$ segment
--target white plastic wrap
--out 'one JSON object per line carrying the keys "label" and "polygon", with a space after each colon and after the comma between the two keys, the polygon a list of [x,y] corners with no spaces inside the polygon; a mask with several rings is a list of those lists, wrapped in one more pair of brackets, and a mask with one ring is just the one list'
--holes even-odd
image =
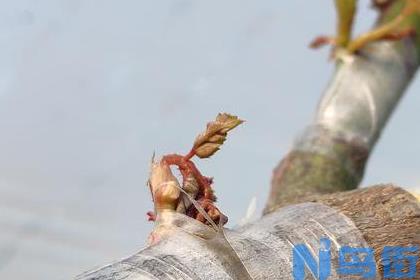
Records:
{"label": "white plastic wrap", "polygon": [[344,56],[338,68],[319,105],[314,123],[315,126],[321,126],[325,129],[345,135],[345,139],[350,140],[355,139],[370,148],[374,145],[383,127],[403,94],[407,84],[415,72],[419,61],[414,43],[410,39],[402,41],[401,46],[404,50],[398,49],[392,42],[382,42],[371,44],[358,56]]}
{"label": "white plastic wrap", "polygon": [[[363,247],[368,246],[362,235],[350,219],[333,209],[318,203],[304,203],[283,208],[264,217],[255,223],[244,226],[235,231],[226,229],[217,231],[213,228],[205,225],[183,215],[172,212],[165,213],[164,218],[160,220],[156,230],[162,233],[157,243],[142,250],[138,253],[121,261],[92,272],[88,272],[78,277],[79,280],[107,280],[196,279],[206,280],[229,279],[293,279],[293,246],[299,244],[305,244],[317,260],[321,238],[329,238],[331,242],[331,275],[329,279],[346,279],[337,275],[338,251],[342,246]],[[305,279],[316,279],[308,273]],[[356,276],[350,279],[363,279]]]}

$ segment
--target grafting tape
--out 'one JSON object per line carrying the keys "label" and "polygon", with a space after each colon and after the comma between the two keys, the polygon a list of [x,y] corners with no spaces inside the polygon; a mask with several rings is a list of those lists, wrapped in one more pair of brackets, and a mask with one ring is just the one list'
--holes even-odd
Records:
{"label": "grafting tape", "polygon": [[[77,279],[81,280],[96,279],[106,280],[191,279],[214,280],[221,279],[238,279],[242,280],[251,279],[293,279],[293,251],[296,245],[304,245],[319,265],[318,253],[321,248],[321,239],[326,238],[330,241],[331,273],[329,279],[346,279],[338,274],[338,254],[341,247],[346,246],[356,248],[369,247],[361,233],[350,219],[336,210],[319,203],[305,203],[286,207],[265,216],[257,222],[246,225],[236,230],[215,231],[214,229],[184,215],[173,212],[164,213],[165,217],[158,221],[156,230],[163,233],[157,243],[142,250],[138,253],[117,263],[111,264],[101,269],[81,275]],[[315,279],[310,270],[306,269],[306,279]],[[350,279],[358,279],[356,275]]]}

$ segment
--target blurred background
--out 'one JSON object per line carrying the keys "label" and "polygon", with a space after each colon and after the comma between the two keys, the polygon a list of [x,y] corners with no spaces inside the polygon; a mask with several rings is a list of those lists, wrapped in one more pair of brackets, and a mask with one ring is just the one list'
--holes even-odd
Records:
{"label": "blurred background", "polygon": [[[202,160],[197,163],[205,175],[214,176],[220,208],[229,215],[231,227],[243,217],[252,198],[256,196],[259,214],[267,197],[272,170],[311,118],[319,98],[329,79],[333,65],[327,61],[329,50],[311,51],[306,46],[318,34],[332,34],[336,22],[332,1],[260,1],[238,0],[221,1],[181,0],[147,1],[17,0],[2,1],[0,15],[0,279],[69,279],[79,273],[134,253],[142,248],[153,224],[146,221],[146,212],[153,208],[146,183],[150,158],[154,151],[159,155],[174,152],[184,153],[188,151],[195,137],[218,112],[231,112],[248,121],[233,132],[220,152],[210,160]],[[420,134],[417,128],[420,81],[415,80],[388,125],[369,162],[363,185],[392,182],[413,189],[420,185]],[[361,1],[356,30],[360,32],[369,28],[375,17],[374,11],[369,9],[369,1]]]}

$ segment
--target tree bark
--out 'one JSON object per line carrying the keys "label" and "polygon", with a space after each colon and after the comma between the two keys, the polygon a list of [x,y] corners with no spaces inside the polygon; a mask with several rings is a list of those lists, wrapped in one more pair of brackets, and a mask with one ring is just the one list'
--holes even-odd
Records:
{"label": "tree bark", "polygon": [[[420,203],[415,197],[403,189],[390,185],[382,185],[363,189],[326,195],[312,195],[307,197],[301,198],[301,202],[309,201],[322,203],[338,210],[342,213],[351,218],[363,235],[370,247],[374,249],[376,261],[379,265],[380,272],[382,275],[383,267],[381,257],[381,253],[384,246],[420,246]],[[415,279],[420,279],[420,262],[417,262],[417,269],[419,276]]]}

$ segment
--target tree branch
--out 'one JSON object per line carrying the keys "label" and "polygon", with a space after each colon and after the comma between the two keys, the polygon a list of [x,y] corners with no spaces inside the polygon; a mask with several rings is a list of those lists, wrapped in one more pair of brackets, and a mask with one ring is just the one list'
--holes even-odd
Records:
{"label": "tree branch", "polygon": [[[420,204],[415,198],[404,190],[393,186],[379,186],[337,194],[311,196],[307,201],[314,203],[296,205],[280,209],[254,223],[232,231],[215,232],[205,225],[185,216],[167,215],[161,225],[168,233],[161,242],[140,251],[132,256],[99,269],[85,273],[77,277],[77,280],[113,280],[200,279],[204,280],[225,279],[257,280],[274,279],[293,280],[293,245],[303,244],[308,246],[316,259],[321,238],[328,236],[331,241],[332,274],[330,279],[341,279],[334,268],[338,265],[337,252],[341,246],[364,247],[373,248],[377,265],[377,275],[381,276],[383,271],[381,255],[384,246],[412,246],[420,244]],[[416,265],[420,270],[420,261]]]}
{"label": "tree branch", "polygon": [[[357,55],[350,55],[346,54],[339,56],[335,72],[321,100],[312,123],[308,127],[289,153],[280,163],[274,171],[271,189],[264,213],[268,213],[282,206],[294,203],[302,197],[314,194],[325,194],[354,189],[358,186],[362,178],[367,160],[386,123],[412,79],[419,65],[420,43],[420,36],[411,36],[395,42],[383,41],[372,43],[363,48]],[[381,25],[394,19],[404,7],[405,0],[397,0],[384,9],[380,9],[381,14],[377,25]],[[412,28],[420,35],[420,15],[417,13],[401,23],[401,29]]]}

